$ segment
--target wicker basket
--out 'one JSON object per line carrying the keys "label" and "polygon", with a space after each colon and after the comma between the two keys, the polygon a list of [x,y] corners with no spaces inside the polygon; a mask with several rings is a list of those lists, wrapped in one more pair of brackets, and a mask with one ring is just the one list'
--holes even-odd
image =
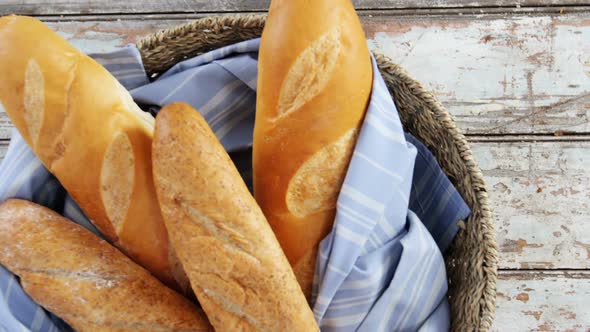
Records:
{"label": "wicker basket", "polygon": [[[455,240],[451,248],[445,257],[449,280],[449,298],[451,306],[453,331],[487,331],[491,329],[495,308],[497,269],[497,250],[494,227],[487,194],[482,176],[464,136],[455,125],[450,115],[436,100],[433,95],[426,91],[401,68],[382,55],[375,54],[379,67],[393,97],[406,130],[413,134],[429,147],[446,173],[453,182],[472,210],[472,214]],[[181,60],[233,43],[261,36],[265,21],[266,15],[229,15],[203,18],[183,25],[158,32],[142,39],[137,45],[142,55],[146,69],[150,75],[157,75]]]}

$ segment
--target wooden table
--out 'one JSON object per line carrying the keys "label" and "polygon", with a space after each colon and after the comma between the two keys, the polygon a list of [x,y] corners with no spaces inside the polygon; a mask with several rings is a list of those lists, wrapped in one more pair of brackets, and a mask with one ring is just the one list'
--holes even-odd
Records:
{"label": "wooden table", "polygon": [[[371,47],[381,51],[403,66],[436,95],[450,111],[468,138],[485,176],[494,208],[500,254],[497,309],[494,331],[590,331],[590,0],[355,0]],[[79,48],[86,52],[105,51],[131,43],[153,31],[178,24],[206,15],[231,12],[264,12],[269,0],[168,0],[164,1],[60,0],[3,0],[0,5],[0,14],[16,13],[38,16]],[[11,126],[6,114],[0,114],[0,158],[5,154]]]}

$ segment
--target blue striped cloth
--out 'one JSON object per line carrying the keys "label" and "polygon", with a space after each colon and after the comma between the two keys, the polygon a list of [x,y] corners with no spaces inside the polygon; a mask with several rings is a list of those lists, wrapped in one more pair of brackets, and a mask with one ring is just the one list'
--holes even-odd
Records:
{"label": "blue striped cloth", "polygon": [[[450,323],[449,307],[446,299],[447,283],[442,253],[446,250],[458,230],[457,222],[469,216],[469,209],[426,147],[418,140],[403,130],[394,104],[374,63],[374,79],[371,100],[338,202],[336,218],[333,230],[321,243],[314,287],[314,313],[323,331],[447,331]],[[146,109],[156,112],[162,106],[175,100],[191,103],[206,119],[238,167],[247,184],[251,186],[251,161],[248,149],[251,145],[255,111],[258,39],[225,47],[181,62],[151,82],[144,72],[139,53],[133,45],[110,53],[92,55],[128,88],[136,101]],[[43,167],[15,129],[8,151],[0,167],[0,201],[12,196],[27,199],[49,207],[99,234],[55,178]],[[58,318],[43,310],[28,297],[12,274],[0,266],[0,327],[6,331],[67,331],[72,330]]]}

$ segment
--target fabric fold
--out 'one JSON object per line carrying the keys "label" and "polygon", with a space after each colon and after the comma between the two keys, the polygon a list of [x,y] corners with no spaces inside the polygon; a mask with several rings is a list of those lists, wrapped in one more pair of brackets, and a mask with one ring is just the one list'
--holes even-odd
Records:
{"label": "fabric fold", "polygon": [[[417,215],[408,209],[417,151],[414,145],[407,141],[394,103],[381,76],[374,74],[373,87],[369,105],[338,200],[333,231],[321,242],[314,291],[314,313],[323,331],[416,331],[443,301],[447,290],[447,284],[444,260],[436,243]],[[448,329],[441,320],[437,325],[442,330]],[[424,180],[424,174],[418,174],[417,182]],[[378,68],[373,60],[373,71],[378,74]]]}

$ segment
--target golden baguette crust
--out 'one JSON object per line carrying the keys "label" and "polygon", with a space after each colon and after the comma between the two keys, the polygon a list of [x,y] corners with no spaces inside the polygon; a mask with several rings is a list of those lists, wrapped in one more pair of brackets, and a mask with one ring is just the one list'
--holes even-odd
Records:
{"label": "golden baguette crust", "polygon": [[225,150],[200,114],[186,104],[174,103],[163,108],[157,116],[153,146],[154,176],[158,197],[171,241],[186,272],[199,301],[216,330],[221,331],[318,331],[316,322],[291,269],[270,227]]}
{"label": "golden baguette crust", "polygon": [[120,252],[82,227],[46,208],[27,201],[12,199],[0,204],[0,263],[20,277],[22,287],[35,301],[67,322],[77,331],[213,331],[204,314],[191,303],[167,287]]}
{"label": "golden baguette crust", "polygon": [[369,101],[372,82],[371,60],[362,28],[350,0],[272,0],[263,34],[259,53],[257,103],[253,148],[253,173],[255,197],[272,227],[306,294],[310,296],[318,244],[332,229],[336,202],[352,153],[360,124]]}
{"label": "golden baguette crust", "polygon": [[178,284],[188,286],[187,278],[171,264],[166,231],[157,202],[152,176],[151,149],[154,121],[152,116],[140,110],[129,94],[109,72],[92,59],[77,50],[39,21],[29,17],[7,16],[0,18],[0,44],[7,47],[0,47],[0,70],[3,74],[0,84],[0,103],[25,140],[42,162],[57,178],[92,221],[108,239],[133,259],[167,284],[179,288]]}

